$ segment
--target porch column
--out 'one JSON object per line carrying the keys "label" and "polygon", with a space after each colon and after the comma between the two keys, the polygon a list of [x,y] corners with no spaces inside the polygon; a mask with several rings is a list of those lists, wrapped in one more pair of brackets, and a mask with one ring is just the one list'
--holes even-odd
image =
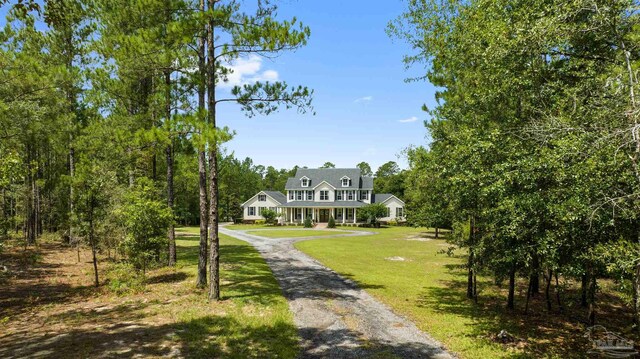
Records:
{"label": "porch column", "polygon": [[342,210],[342,223],[345,224],[346,212],[346,208],[343,207]]}
{"label": "porch column", "polygon": [[302,221],[304,224],[305,216],[305,208],[303,208],[301,209],[302,215]]}
{"label": "porch column", "polygon": [[356,222],[356,217],[357,219],[356,212],[356,208],[354,208],[353,211],[353,216],[354,216],[353,221],[354,225]]}

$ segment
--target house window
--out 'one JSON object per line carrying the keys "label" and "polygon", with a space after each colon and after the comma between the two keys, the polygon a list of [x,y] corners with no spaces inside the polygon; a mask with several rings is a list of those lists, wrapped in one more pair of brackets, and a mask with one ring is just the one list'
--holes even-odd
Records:
{"label": "house window", "polygon": [[325,191],[320,191],[320,200],[323,201],[328,201],[329,199],[329,191]]}
{"label": "house window", "polygon": [[293,191],[289,191],[289,200],[294,200],[294,193]]}
{"label": "house window", "polygon": [[350,179],[345,177],[343,178],[342,179],[342,187],[348,187],[349,185]]}
{"label": "house window", "polygon": [[354,191],[347,191],[347,200],[352,201],[354,200]]}
{"label": "house window", "polygon": [[294,216],[296,220],[301,220],[302,216],[302,209],[300,208],[295,208],[294,211]]}
{"label": "house window", "polygon": [[314,197],[314,192],[312,191],[307,191],[306,199],[309,201],[313,201]]}
{"label": "house window", "polygon": [[349,220],[353,220],[354,216],[354,209],[352,208],[347,208],[346,211],[346,219]]}
{"label": "house window", "polygon": [[258,195],[258,201],[263,202],[267,201],[266,200],[266,195],[262,194],[260,195]]}
{"label": "house window", "polygon": [[342,220],[343,216],[343,209],[341,208],[337,208],[336,211],[336,219],[341,220]]}
{"label": "house window", "polygon": [[304,191],[296,191],[296,199],[299,201],[303,200],[303,195]]}
{"label": "house window", "polygon": [[363,200],[368,200],[368,191],[360,191],[360,199]]}
{"label": "house window", "polygon": [[248,215],[250,216],[254,216],[255,214],[255,207],[248,207]]}
{"label": "house window", "polygon": [[403,216],[403,208],[401,207],[397,207],[396,210],[396,218],[402,218]]}
{"label": "house window", "polygon": [[309,179],[305,177],[301,179],[301,183],[302,187],[308,187],[309,183]]}
{"label": "house window", "polygon": [[343,200],[343,191],[336,191],[336,200]]}
{"label": "house window", "polygon": [[258,215],[262,215],[262,211],[266,209],[266,207],[258,207]]}

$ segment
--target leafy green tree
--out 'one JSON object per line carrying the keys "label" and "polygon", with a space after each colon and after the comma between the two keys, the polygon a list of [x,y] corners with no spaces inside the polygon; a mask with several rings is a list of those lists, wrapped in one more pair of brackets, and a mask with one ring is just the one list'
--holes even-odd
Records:
{"label": "leafy green tree", "polygon": [[319,168],[336,168],[335,164],[334,164],[331,162],[326,162]]}
{"label": "leafy green tree", "polygon": [[265,223],[273,225],[277,223],[276,221],[277,221],[278,214],[275,210],[267,209],[263,209],[261,213],[261,216],[265,219]]}
{"label": "leafy green tree", "polygon": [[164,203],[157,199],[157,192],[151,181],[145,178],[139,178],[135,186],[125,195],[123,206],[118,210],[123,226],[126,230],[127,236],[123,244],[125,252],[136,268],[145,272],[149,262],[153,260],[159,261],[160,252],[167,246],[166,229],[173,218],[170,208]]}
{"label": "leafy green tree", "polygon": [[373,176],[373,173],[371,168],[369,164],[368,163],[363,161],[357,164],[356,167],[360,169],[362,176]]}
{"label": "leafy green tree", "polygon": [[361,221],[374,225],[378,223],[378,219],[387,216],[387,208],[384,204],[380,203],[371,203],[373,204],[368,204],[362,207],[357,210],[357,217],[358,221]]}

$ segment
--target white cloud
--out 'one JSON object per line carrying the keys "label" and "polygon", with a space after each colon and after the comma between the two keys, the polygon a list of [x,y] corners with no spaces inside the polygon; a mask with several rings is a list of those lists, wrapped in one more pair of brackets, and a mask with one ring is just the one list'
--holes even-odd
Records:
{"label": "white cloud", "polygon": [[417,121],[419,119],[415,116],[413,116],[411,117],[406,119],[398,120],[398,122],[403,123],[409,123]]}
{"label": "white cloud", "polygon": [[235,86],[240,86],[253,83],[260,81],[269,81],[271,82],[278,81],[279,75],[277,71],[273,70],[267,70],[261,71],[263,59],[256,55],[250,55],[249,57],[237,59],[229,63],[223,65],[233,71],[227,75],[227,81],[223,82],[219,84],[221,88],[231,88]]}
{"label": "white cloud", "polygon": [[366,96],[364,97],[359,98],[355,100],[354,99],[354,103],[367,103],[372,101],[373,100],[373,96]]}

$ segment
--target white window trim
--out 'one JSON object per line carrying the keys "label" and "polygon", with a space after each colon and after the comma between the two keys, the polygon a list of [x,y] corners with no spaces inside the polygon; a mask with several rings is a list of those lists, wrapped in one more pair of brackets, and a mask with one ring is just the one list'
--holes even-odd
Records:
{"label": "white window trim", "polygon": [[[341,178],[341,186],[344,187],[349,187],[349,185],[351,181],[351,179],[349,177],[345,176]],[[346,186],[345,183],[345,179],[346,181]]]}
{"label": "white window trim", "polygon": [[255,216],[255,207],[253,206],[249,207],[248,208],[248,216]]}
{"label": "white window trim", "polygon": [[[329,201],[329,191],[327,190],[322,190],[320,191],[319,192],[319,200],[322,201]],[[326,193],[326,197],[324,200],[323,197],[323,193]]]}
{"label": "white window trim", "polygon": [[[267,195],[265,194],[259,194],[258,197],[258,202],[266,202],[267,199]],[[263,198],[265,199],[262,199]]]}
{"label": "white window trim", "polygon": [[[309,187],[310,183],[310,181],[308,177],[304,176],[300,179],[301,183],[301,187]],[[305,183],[306,181],[306,185]]]}
{"label": "white window trim", "polygon": [[314,197],[314,192],[312,191],[306,191],[305,197],[307,201],[313,201]]}

